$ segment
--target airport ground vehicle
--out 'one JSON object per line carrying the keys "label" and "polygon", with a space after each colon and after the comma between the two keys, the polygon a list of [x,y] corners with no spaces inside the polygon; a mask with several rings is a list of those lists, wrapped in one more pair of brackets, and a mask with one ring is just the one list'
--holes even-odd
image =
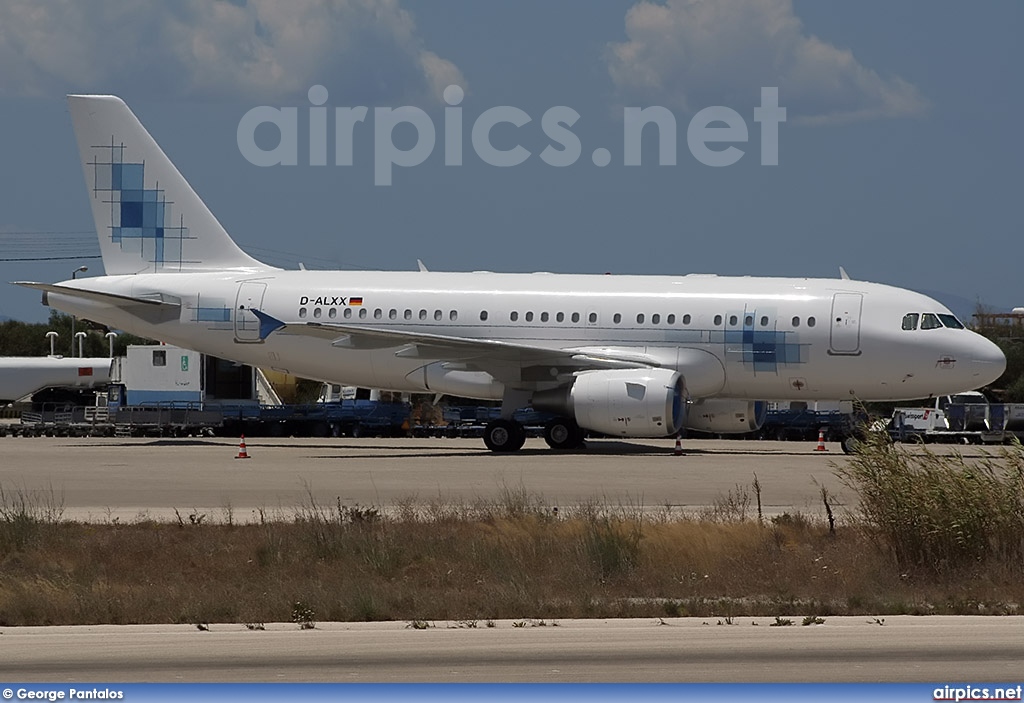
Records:
{"label": "airport ground vehicle", "polygon": [[841,403],[807,405],[807,403],[773,403],[769,405],[762,428],[755,434],[759,438],[786,441],[816,441],[822,431],[826,441],[840,441],[854,434],[858,420],[853,411],[853,402],[845,401]]}
{"label": "airport ground vehicle", "polygon": [[108,360],[109,382],[90,395],[78,394],[92,402],[55,402],[37,394],[39,400],[21,412],[19,423],[0,425],[0,434],[82,436],[87,435],[150,436],[222,434],[229,436],[328,436],[395,435],[407,430],[410,411],[409,403],[350,398],[318,403],[282,403],[259,370],[168,345],[138,345],[129,347],[126,356]]}
{"label": "airport ground vehicle", "polygon": [[895,409],[888,428],[891,437],[896,441],[984,443],[1001,443],[1015,438],[1024,439],[1024,404],[989,403],[985,396],[979,392],[967,392],[949,396],[937,396],[932,406],[919,408],[901,407]]}

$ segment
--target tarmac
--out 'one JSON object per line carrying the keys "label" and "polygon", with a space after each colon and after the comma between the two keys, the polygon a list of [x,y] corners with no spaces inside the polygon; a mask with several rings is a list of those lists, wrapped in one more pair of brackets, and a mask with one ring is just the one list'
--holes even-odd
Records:
{"label": "tarmac", "polygon": [[193,625],[154,625],[0,628],[0,676],[7,681],[64,682],[566,682],[934,682],[936,686],[958,682],[1002,682],[1016,687],[1024,678],[1024,617],[891,616],[887,617],[826,617],[823,624],[802,626],[798,617],[788,626],[773,626],[774,618],[736,618],[729,623],[715,618],[465,622],[431,622],[416,630],[404,622],[366,623],[317,623],[315,629],[301,630],[293,623],[266,624],[264,630],[249,630],[242,624],[211,624],[206,632]]}
{"label": "tarmac", "polygon": [[593,502],[632,509],[696,511],[724,500],[730,493],[749,496],[751,510],[756,511],[755,477],[761,488],[761,508],[765,517],[793,511],[823,515],[822,487],[832,496],[833,507],[841,510],[851,493],[835,475],[835,469],[847,460],[838,444],[829,444],[825,452],[815,451],[815,443],[763,441],[684,440],[684,455],[675,457],[673,440],[618,441],[593,439],[582,452],[553,452],[539,439],[532,439],[516,454],[493,454],[477,439],[247,439],[247,459],[238,459],[238,440],[219,438],[186,439],[28,438],[0,437],[0,487],[9,494],[24,493],[36,503],[60,506],[66,519],[97,521],[150,519],[175,520],[177,515],[206,515],[205,519],[245,521],[263,516],[289,517],[308,504],[390,507],[400,503],[499,501],[524,495],[552,507]]}

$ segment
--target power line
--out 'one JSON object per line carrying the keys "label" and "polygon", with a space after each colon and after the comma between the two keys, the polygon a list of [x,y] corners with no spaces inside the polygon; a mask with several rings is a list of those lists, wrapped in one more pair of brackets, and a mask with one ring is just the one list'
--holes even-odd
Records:
{"label": "power line", "polygon": [[72,235],[88,235],[95,236],[95,230],[63,230],[41,231],[27,231],[4,230],[0,229],[0,237],[11,235],[23,236],[42,235],[59,235],[63,234]]}
{"label": "power line", "polygon": [[48,257],[36,257],[14,258],[0,258],[0,262],[20,262],[43,261],[71,260],[88,259],[98,259],[102,257],[98,255],[89,255],[85,256],[70,256]]}

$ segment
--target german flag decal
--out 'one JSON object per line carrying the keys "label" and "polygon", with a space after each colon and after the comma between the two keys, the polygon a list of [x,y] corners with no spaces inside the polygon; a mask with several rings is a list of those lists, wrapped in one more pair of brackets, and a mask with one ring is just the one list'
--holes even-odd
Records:
{"label": "german flag decal", "polygon": [[349,306],[362,306],[363,302],[363,297],[350,297],[349,302]]}

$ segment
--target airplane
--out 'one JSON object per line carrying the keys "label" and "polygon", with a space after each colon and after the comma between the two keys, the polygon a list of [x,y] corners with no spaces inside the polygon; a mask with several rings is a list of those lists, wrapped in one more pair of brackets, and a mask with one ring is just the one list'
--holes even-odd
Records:
{"label": "airplane", "polygon": [[115,328],[239,362],[339,384],[501,401],[501,416],[486,426],[483,443],[494,452],[515,452],[527,438],[512,412],[527,405],[555,416],[545,429],[546,443],[555,450],[581,448],[586,431],[617,437],[677,437],[684,428],[730,434],[756,430],[763,419],[763,399],[884,401],[952,394],[986,385],[1002,375],[1007,360],[995,344],[968,329],[942,304],[917,292],[842,277],[838,279],[630,275],[509,274],[488,272],[358,271],[285,270],[261,263],[239,248],[127,106],[116,96],[70,95],[68,100],[106,275],[57,283],[19,282],[43,292],[43,304]]}

